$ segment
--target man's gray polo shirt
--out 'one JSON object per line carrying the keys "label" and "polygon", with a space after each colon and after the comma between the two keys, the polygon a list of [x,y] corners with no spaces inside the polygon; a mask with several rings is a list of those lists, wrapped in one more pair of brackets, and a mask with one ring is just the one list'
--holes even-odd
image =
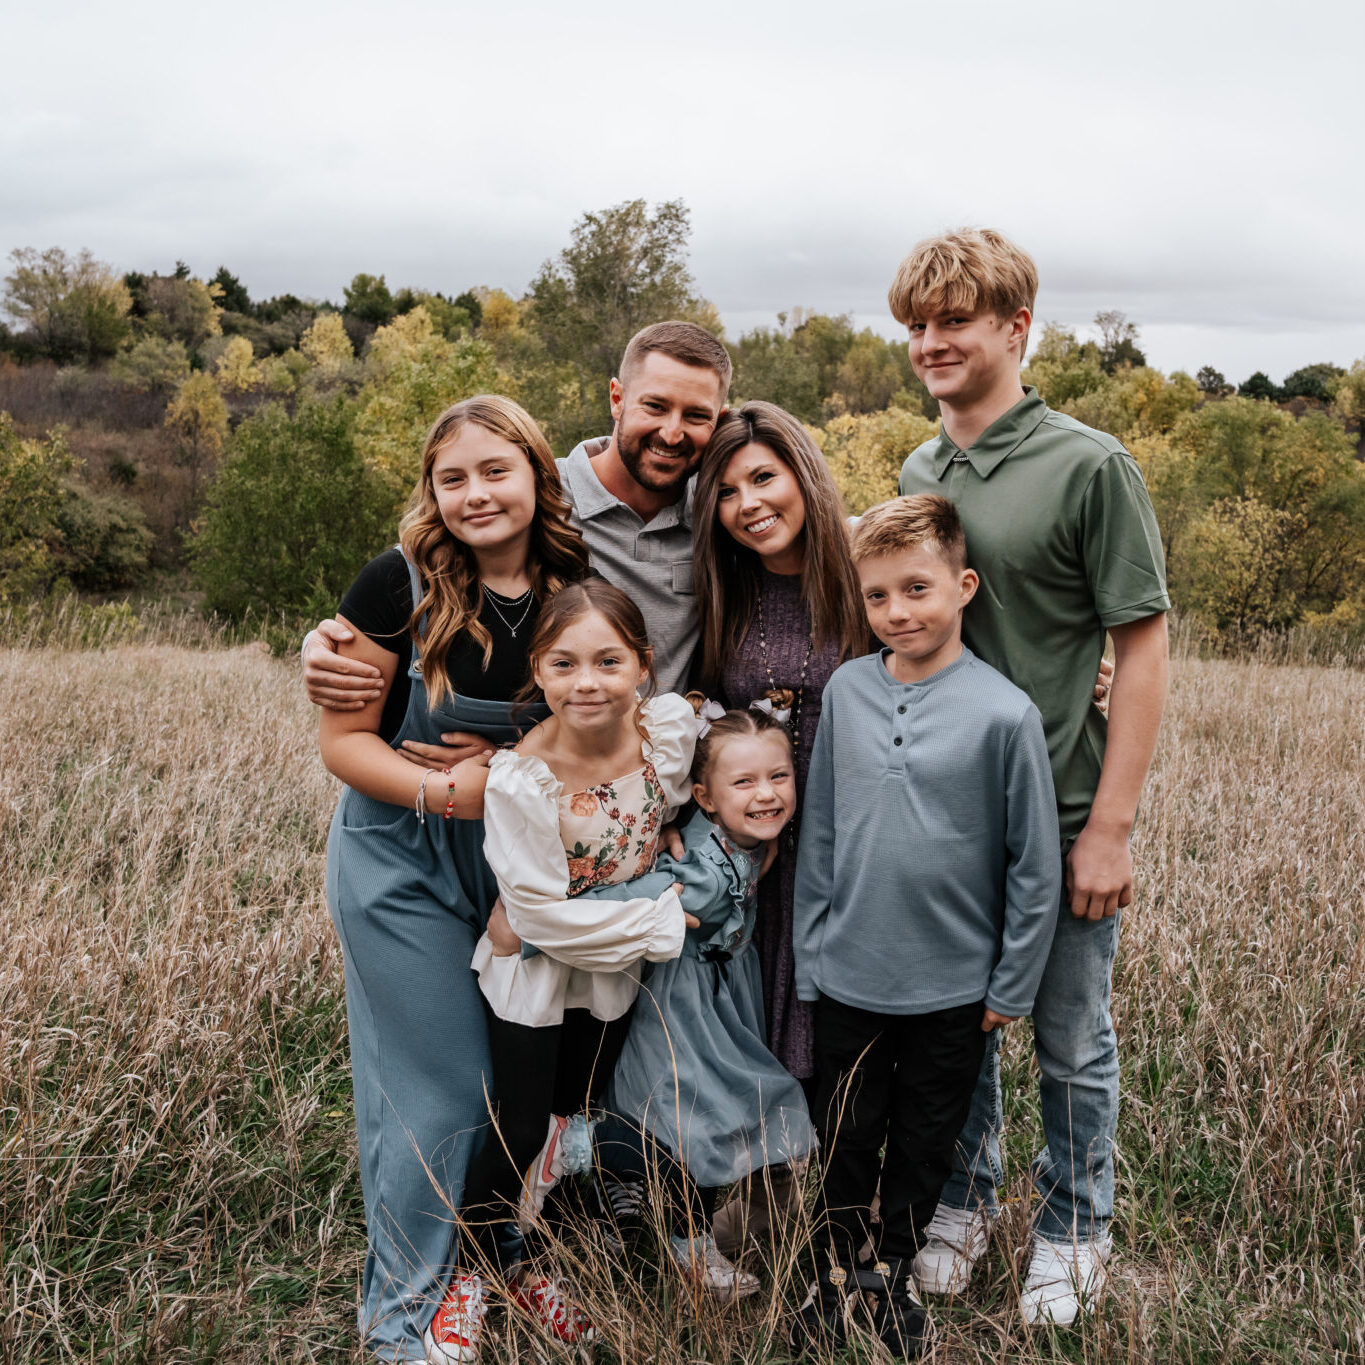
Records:
{"label": "man's gray polo shirt", "polygon": [[607,448],[608,437],[580,443],[567,458],[557,461],[563,487],[589,551],[592,567],[630,596],[641,609],[654,651],[660,691],[684,691],[699,634],[692,571],[691,491],[647,522],[603,487],[588,458]]}

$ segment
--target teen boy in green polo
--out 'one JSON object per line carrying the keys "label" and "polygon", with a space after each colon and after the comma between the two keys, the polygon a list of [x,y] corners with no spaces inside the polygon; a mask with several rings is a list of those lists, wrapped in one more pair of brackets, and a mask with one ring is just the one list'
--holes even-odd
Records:
{"label": "teen boy in green polo", "polygon": [[[1025,1320],[1070,1324],[1101,1291],[1110,1244],[1119,1062],[1109,1006],[1120,909],[1132,900],[1130,834],[1157,734],[1167,681],[1166,591],[1161,543],[1151,503],[1136,463],[1117,440],[1052,410],[1019,380],[1037,288],[1036,268],[1028,255],[995,231],[963,230],[921,242],[900,266],[889,293],[891,312],[908,327],[912,367],[941,406],[942,434],[910,454],[899,478],[899,493],[938,492],[956,503],[982,587],[965,614],[963,637],[970,649],[1025,691],[1041,711],[1056,791],[1065,873],[1063,908],[1033,1012],[1045,1146],[1033,1166],[1040,1203],[1021,1307]],[[957,1168],[943,1194],[915,1268],[923,1290],[954,1293],[965,1286],[997,1214],[1000,1112],[997,1043],[991,1043],[959,1148]],[[1107,724],[1091,697],[1107,631],[1114,643],[1116,664]]]}

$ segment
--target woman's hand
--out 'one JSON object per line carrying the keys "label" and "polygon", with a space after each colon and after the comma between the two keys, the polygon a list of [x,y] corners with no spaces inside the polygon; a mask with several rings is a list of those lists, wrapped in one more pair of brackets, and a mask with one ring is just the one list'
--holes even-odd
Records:
{"label": "woman's hand", "polygon": [[1103,714],[1107,715],[1115,668],[1114,663],[1108,659],[1102,659],[1100,665],[1094,689],[1094,703]]}
{"label": "woman's hand", "polygon": [[995,1030],[999,1026],[1008,1024],[1016,1021],[1019,1016],[1006,1016],[999,1014],[988,1007],[985,1007],[981,1026],[981,1030],[988,1033]]}
{"label": "woman's hand", "polygon": [[493,905],[487,926],[487,931],[494,955],[501,957],[513,956],[521,953],[522,941],[510,927],[503,903],[500,896]]}

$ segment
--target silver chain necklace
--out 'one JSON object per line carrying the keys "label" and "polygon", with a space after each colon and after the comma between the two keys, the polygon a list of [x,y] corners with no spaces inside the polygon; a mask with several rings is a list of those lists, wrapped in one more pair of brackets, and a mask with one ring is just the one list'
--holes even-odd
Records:
{"label": "silver chain necklace", "polygon": [[[512,637],[516,639],[518,630],[525,622],[534,604],[531,587],[516,598],[504,598],[485,585],[481,585],[485,599],[509,631]],[[513,624],[500,608],[500,603],[514,610],[518,606],[524,602],[526,604],[519,619]]]}

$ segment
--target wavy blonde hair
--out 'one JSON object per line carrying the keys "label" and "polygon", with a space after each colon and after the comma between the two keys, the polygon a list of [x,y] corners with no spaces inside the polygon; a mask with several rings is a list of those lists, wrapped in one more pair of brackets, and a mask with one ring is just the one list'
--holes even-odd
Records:
{"label": "wavy blonde hair", "polygon": [[[516,403],[497,395],[477,395],[451,406],[433,423],[424,445],[421,473],[400,523],[400,544],[407,557],[417,568],[423,593],[410,618],[409,630],[419,655],[430,708],[434,708],[452,689],[446,665],[448,652],[462,632],[466,632],[482,647],[485,668],[492,659],[492,638],[478,618],[484,597],[473,552],[450,532],[443,520],[433,491],[432,470],[438,454],[465,426],[473,424],[513,444],[528,458],[534,477],[536,508],[531,527],[526,569],[535,599],[542,603],[564,585],[580,580],[588,573],[588,554],[579,531],[570,522],[570,505],[564,497],[551,449],[535,420]],[[428,617],[425,632],[418,632],[422,616]]]}
{"label": "wavy blonde hair", "polygon": [[822,454],[799,421],[772,403],[751,401],[721,417],[704,455],[697,478],[694,503],[694,577],[701,627],[701,672],[708,685],[718,682],[724,661],[739,649],[757,613],[761,558],[752,550],[737,543],[719,524],[718,507],[721,479],[733,455],[750,443],[765,446],[792,470],[805,506],[805,551],[800,590],[810,616],[815,646],[837,643],[841,661],[867,652],[870,637],[857,575],[851,559],[842,500]]}

